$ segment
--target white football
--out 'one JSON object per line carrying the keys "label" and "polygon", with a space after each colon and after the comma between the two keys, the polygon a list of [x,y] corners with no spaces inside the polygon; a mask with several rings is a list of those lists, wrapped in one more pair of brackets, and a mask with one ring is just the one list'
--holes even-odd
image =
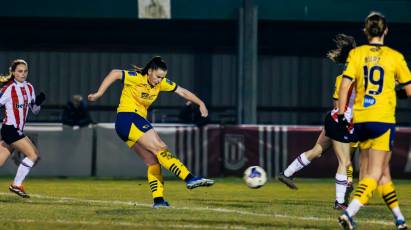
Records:
{"label": "white football", "polygon": [[250,166],[244,171],[244,175],[243,178],[248,187],[256,189],[262,187],[267,181],[267,176],[265,171],[262,167],[258,166]]}

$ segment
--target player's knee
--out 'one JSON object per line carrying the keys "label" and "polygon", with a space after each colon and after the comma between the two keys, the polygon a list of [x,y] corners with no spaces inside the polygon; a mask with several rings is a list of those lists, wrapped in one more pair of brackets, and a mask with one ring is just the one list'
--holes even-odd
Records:
{"label": "player's knee", "polygon": [[39,156],[36,154],[32,154],[29,156],[26,157],[31,160],[33,162],[34,162],[35,165],[36,163],[39,159]]}
{"label": "player's knee", "polygon": [[153,143],[153,147],[155,151],[156,152],[163,151],[168,149],[168,147],[162,140],[158,140]]}
{"label": "player's knee", "polygon": [[148,166],[159,164],[157,158],[153,155],[155,154],[150,154],[146,156],[144,156],[143,160],[147,167]]}
{"label": "player's knee", "polygon": [[321,152],[319,152],[314,149],[311,150],[306,152],[305,151],[305,155],[308,160],[311,161],[316,158],[322,157],[321,156]]}

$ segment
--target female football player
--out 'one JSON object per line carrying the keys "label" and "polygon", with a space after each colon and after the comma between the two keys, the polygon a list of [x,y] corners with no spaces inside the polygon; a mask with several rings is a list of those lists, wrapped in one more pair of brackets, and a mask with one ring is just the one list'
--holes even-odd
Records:
{"label": "female football player", "polygon": [[[375,190],[379,190],[385,202],[394,215],[397,229],[406,229],[405,219],[400,210],[397,196],[389,174],[389,162],[391,155],[391,151],[395,135],[395,118],[396,96],[395,87],[396,81],[403,86],[402,94],[411,96],[411,74],[402,54],[384,45],[384,39],[388,32],[385,16],[377,12],[371,12],[366,18],[364,31],[368,38],[368,44],[356,48],[350,51],[340,88],[339,96],[340,100],[340,112],[344,107],[349,89],[353,84],[357,92],[354,105],[354,123],[355,135],[360,143],[359,147],[363,156],[360,160],[366,160],[365,171],[354,193],[353,198],[348,207],[338,219],[340,225],[345,229],[355,229],[355,224],[352,218],[369,199]],[[346,123],[343,113],[339,112],[338,117],[340,124]]]}
{"label": "female football player", "polygon": [[[297,187],[292,179],[294,174],[303,168],[309,165],[313,159],[320,157],[332,145],[337,157],[339,163],[335,177],[336,181],[336,200],[334,204],[334,209],[345,209],[348,203],[348,198],[352,190],[352,174],[350,141],[352,133],[352,126],[341,130],[337,124],[338,102],[338,91],[342,77],[341,75],[336,78],[335,87],[335,91],[333,95],[334,105],[334,109],[325,116],[324,128],[320,134],[314,147],[311,149],[301,154],[290,164],[284,172],[279,175],[279,180],[284,183],[289,187],[293,189],[297,189]],[[326,56],[336,63],[340,64],[344,63],[350,50],[356,46],[354,38],[343,34],[340,34],[336,36],[335,40],[337,48],[335,50],[331,50]],[[352,101],[348,104],[345,110],[345,115],[348,121],[352,119]],[[353,99],[354,92],[352,92],[351,100]],[[350,177],[346,177],[348,173]]]}
{"label": "female football player", "polygon": [[6,76],[0,76],[0,82],[4,83],[4,84],[0,91],[0,106],[4,106],[5,110],[5,117],[2,124],[1,133],[2,140],[0,142],[0,165],[3,165],[12,152],[16,150],[22,153],[26,156],[21,162],[17,170],[17,172],[13,182],[9,187],[10,191],[24,198],[29,198],[23,187],[23,181],[39,158],[39,152],[35,145],[31,142],[29,138],[25,136],[23,132],[29,107],[34,114],[38,114],[40,110],[40,106],[45,99],[45,95],[41,92],[36,98],[34,88],[30,83],[26,81],[28,74],[28,66],[27,62],[21,59],[18,59],[13,61],[9,69],[9,74]]}
{"label": "female football player", "polygon": [[119,137],[134,151],[141,157],[148,167],[147,177],[154,202],[153,207],[169,207],[168,202],[164,200],[163,190],[164,186],[161,170],[161,165],[172,172],[181,179],[185,181],[188,189],[192,189],[201,186],[210,186],[214,184],[214,180],[193,176],[183,163],[170,152],[155,130],[147,119],[147,108],[154,102],[161,91],[170,92],[174,92],[185,99],[198,105],[202,116],[207,117],[208,111],[204,103],[194,94],[166,78],[167,74],[167,66],[161,57],[153,57],[144,68],[136,67],[134,71],[120,70],[112,70],[105,78],[101,84],[97,92],[93,93],[88,96],[89,101],[95,101],[102,96],[109,86],[119,79],[123,82],[123,87],[119,105],[117,111],[117,116],[115,126],[116,131]]}

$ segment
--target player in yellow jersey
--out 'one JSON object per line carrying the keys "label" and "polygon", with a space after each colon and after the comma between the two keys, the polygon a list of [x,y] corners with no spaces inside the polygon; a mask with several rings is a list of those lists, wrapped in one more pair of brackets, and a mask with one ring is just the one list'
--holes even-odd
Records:
{"label": "player in yellow jersey", "polygon": [[[391,155],[391,150],[395,135],[395,118],[396,96],[395,88],[396,82],[403,85],[403,89],[406,95],[411,96],[411,74],[402,54],[384,45],[384,39],[388,32],[385,18],[381,13],[371,12],[366,18],[364,31],[368,38],[369,44],[358,47],[352,50],[348,56],[346,70],[344,71],[339,93],[341,102],[340,111],[343,107],[351,84],[355,84],[355,88],[357,92],[354,105],[354,126],[355,134],[360,142],[359,147],[363,155],[361,160],[366,160],[364,176],[356,189],[352,200],[348,207],[338,219],[340,225],[345,229],[355,229],[355,224],[352,218],[369,199],[377,187],[387,205],[391,210],[396,220],[396,229],[407,229],[404,217],[400,211],[397,196],[389,174],[389,162]],[[346,123],[343,114],[339,113],[338,118],[340,124]]]}
{"label": "player in yellow jersey", "polygon": [[105,78],[101,84],[97,92],[93,93],[88,96],[89,101],[95,101],[102,96],[109,86],[113,84],[116,80],[121,80],[124,84],[117,112],[115,127],[118,136],[133,150],[142,158],[148,167],[147,178],[154,201],[153,207],[169,207],[168,202],[164,200],[164,185],[161,170],[161,166],[172,172],[181,179],[185,181],[188,189],[192,189],[201,186],[210,186],[214,184],[214,180],[193,176],[183,163],[173,154],[168,150],[167,146],[161,139],[148,120],[146,119],[149,106],[154,102],[161,91],[170,92],[174,92],[185,99],[198,105],[202,116],[207,117],[209,112],[202,100],[186,89],[166,78],[167,74],[167,66],[161,57],[155,57],[143,68],[136,67],[135,71],[119,70],[112,70]]}
{"label": "player in yellow jersey", "polygon": [[[336,182],[336,199],[334,203],[334,209],[344,209],[347,207],[350,194],[352,190],[352,178],[351,153],[355,148],[350,149],[350,137],[352,133],[352,127],[343,130],[339,129],[337,117],[338,107],[338,91],[342,76],[340,75],[336,78],[335,87],[335,91],[333,95],[334,109],[325,115],[324,128],[320,134],[314,147],[300,154],[278,177],[279,181],[283,183],[292,189],[298,189],[293,180],[294,174],[310,164],[312,160],[318,158],[332,146],[338,160],[338,168],[335,176]],[[342,34],[336,36],[335,41],[337,48],[328,52],[327,57],[338,64],[344,64],[349,52],[349,51],[356,46],[355,40],[353,37]],[[352,103],[349,104],[345,110],[346,116],[350,121],[352,118]]]}

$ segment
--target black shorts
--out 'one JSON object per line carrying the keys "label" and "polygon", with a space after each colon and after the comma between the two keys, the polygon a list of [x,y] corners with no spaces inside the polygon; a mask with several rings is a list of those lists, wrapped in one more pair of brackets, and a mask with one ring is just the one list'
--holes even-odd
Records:
{"label": "black shorts", "polygon": [[329,111],[325,117],[324,122],[325,136],[326,136],[336,141],[344,143],[348,143],[352,141],[352,134],[349,133],[348,129],[343,130],[339,127],[338,123],[334,120],[333,119],[330,112]]}
{"label": "black shorts", "polygon": [[4,125],[3,123],[1,130],[1,136],[3,141],[5,141],[5,143],[9,145],[25,137],[24,133],[16,128],[12,125]]}

